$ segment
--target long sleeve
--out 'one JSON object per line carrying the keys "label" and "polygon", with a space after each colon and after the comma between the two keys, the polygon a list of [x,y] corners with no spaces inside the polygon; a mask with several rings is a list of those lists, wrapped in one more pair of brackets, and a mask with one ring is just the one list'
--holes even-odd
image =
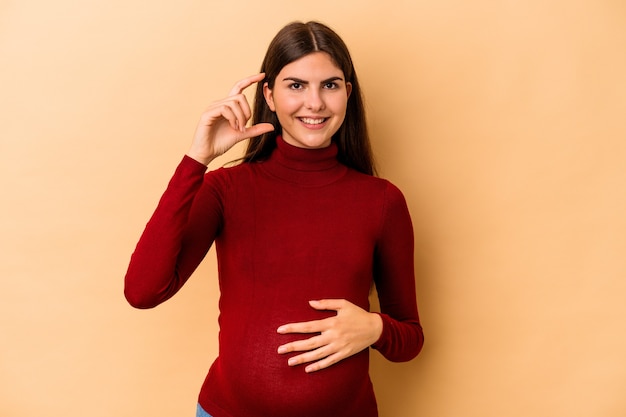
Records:
{"label": "long sleeve", "polygon": [[[132,255],[125,279],[124,295],[131,305],[138,308],[151,308],[169,299],[181,288],[205,256],[212,243],[219,228],[220,212],[219,199],[212,197],[211,192],[201,193],[206,167],[186,155],[177,168],[146,227]],[[204,213],[195,208],[199,205],[203,205]],[[206,207],[212,207],[207,212]]]}
{"label": "long sleeve", "polygon": [[419,318],[415,290],[414,265],[414,241],[413,230],[409,212],[404,198],[399,189],[389,183],[379,240],[376,249],[374,278],[379,298],[383,323],[383,331],[379,339],[373,346],[388,359],[395,362],[408,361],[417,356],[423,346],[424,338]]}

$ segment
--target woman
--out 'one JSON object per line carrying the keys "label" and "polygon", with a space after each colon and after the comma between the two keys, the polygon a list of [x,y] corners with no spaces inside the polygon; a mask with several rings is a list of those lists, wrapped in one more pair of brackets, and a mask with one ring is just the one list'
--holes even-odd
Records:
{"label": "woman", "polygon": [[[393,184],[373,176],[374,171],[359,84],[347,47],[331,29],[317,22],[287,24],[276,36],[269,47],[260,73],[239,81],[225,99],[213,103],[202,115],[190,148],[174,174],[131,259],[125,282],[125,296],[134,307],[151,308],[173,296],[191,275],[215,240],[219,265],[220,311],[219,355],[211,367],[199,394],[198,416],[239,417],[378,416],[376,402],[368,371],[370,345],[392,361],[408,361],[418,354],[424,342],[415,297],[412,224],[403,195]],[[242,164],[205,173],[208,164],[239,141],[251,138]],[[380,297],[381,313],[370,313],[368,297],[373,282]],[[253,114],[242,91],[256,82],[257,86],[252,124],[246,125]]]}

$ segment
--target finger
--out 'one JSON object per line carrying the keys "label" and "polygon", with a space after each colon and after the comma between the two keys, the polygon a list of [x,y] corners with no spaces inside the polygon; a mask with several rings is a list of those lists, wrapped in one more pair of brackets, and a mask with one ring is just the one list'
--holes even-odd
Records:
{"label": "finger", "polygon": [[237,121],[237,129],[244,133],[247,122],[250,117],[250,111],[248,103],[244,96],[240,94],[236,96],[233,100],[226,102],[225,105],[230,108],[236,117]]}
{"label": "finger", "polygon": [[247,99],[245,95],[241,93],[229,96],[222,101],[223,104],[229,103],[239,106],[246,120],[247,120],[251,117],[252,113],[250,106]]}
{"label": "finger", "polygon": [[324,337],[320,335],[318,335],[307,339],[291,342],[283,345],[278,348],[277,352],[280,354],[295,352],[310,351],[318,348],[327,344]]}
{"label": "finger", "polygon": [[327,346],[324,346],[317,349],[292,357],[288,359],[288,366],[295,366],[307,363],[323,360],[327,357],[332,353],[331,349]]}
{"label": "finger", "polygon": [[344,359],[343,355],[339,352],[329,355],[322,359],[305,367],[305,372],[310,373],[318,371],[329,367],[335,364]]}
{"label": "finger", "polygon": [[291,323],[280,326],[277,330],[278,334],[299,333],[316,333],[321,332],[327,328],[325,324],[326,319],[321,320],[316,320],[307,322]]}
{"label": "finger", "polygon": [[262,135],[262,134],[270,132],[274,130],[274,126],[270,123],[260,123],[247,128],[246,129],[246,137],[254,137]]}
{"label": "finger", "polygon": [[227,120],[231,128],[235,130],[240,130],[240,125],[239,118],[233,108],[225,104],[220,110],[220,114],[223,118]]}
{"label": "finger", "polygon": [[238,101],[230,99],[227,99],[214,103],[206,109],[201,116],[200,123],[206,126],[211,126],[221,118],[226,119],[233,129],[238,130],[237,126],[243,123],[244,125],[246,120],[245,118],[244,111],[241,109]]}
{"label": "finger", "polygon": [[253,84],[262,80],[265,78],[265,73],[260,73],[245,78],[237,82],[232,88],[229,94],[230,96],[240,94],[248,87]]}
{"label": "finger", "polygon": [[323,299],[321,300],[313,300],[309,301],[310,306],[317,310],[332,310],[337,311],[345,307],[346,303],[346,300],[340,299]]}
{"label": "finger", "polygon": [[250,115],[250,109],[246,99],[243,95],[238,95],[236,96],[230,96],[224,99],[211,104],[205,112],[203,116],[206,116],[207,124],[213,120],[217,120],[221,116],[229,120],[235,122],[230,118],[226,116],[231,113],[233,114],[236,120],[236,124],[240,126],[242,131]]}

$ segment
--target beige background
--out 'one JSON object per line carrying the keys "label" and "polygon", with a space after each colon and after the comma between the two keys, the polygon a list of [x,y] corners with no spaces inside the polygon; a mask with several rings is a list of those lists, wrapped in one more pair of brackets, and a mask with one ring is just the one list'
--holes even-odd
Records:
{"label": "beige background", "polygon": [[0,415],[9,417],[36,416],[192,416],[201,380],[216,353],[217,291],[213,253],[176,298],[155,309],[143,312],[127,306],[122,294],[123,278],[130,254],[170,175],[189,144],[199,114],[209,102],[222,97],[237,80],[257,71],[269,40],[282,25],[294,19],[319,19],[333,26],[349,44],[365,90],[375,149],[382,172],[406,193],[416,229],[417,290],[427,343],[420,357],[407,364],[390,364],[373,352],[372,373],[383,417],[626,416],[626,301],[626,3],[620,0],[438,1],[269,1],[1,0],[0,5],[0,280]]}

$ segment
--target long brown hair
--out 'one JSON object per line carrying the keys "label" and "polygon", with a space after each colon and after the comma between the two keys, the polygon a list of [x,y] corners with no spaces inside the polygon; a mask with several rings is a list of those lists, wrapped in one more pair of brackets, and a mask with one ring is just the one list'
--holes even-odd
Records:
{"label": "long brown hair", "polygon": [[252,123],[268,122],[274,124],[275,130],[251,139],[248,144],[247,150],[243,158],[244,163],[266,160],[276,146],[276,138],[282,131],[276,114],[269,109],[263,94],[263,85],[266,81],[270,89],[274,88],[275,79],[284,66],[304,56],[314,52],[324,52],[328,54],[339,69],[343,71],[346,82],[352,83],[352,90],[348,99],[345,119],[338,131],[333,136],[333,141],[338,145],[338,160],[347,166],[369,175],[375,175],[375,167],[366,122],[363,100],[360,87],[351,57],[347,47],[343,41],[332,29],[318,22],[311,21],[306,23],[298,22],[290,23],[280,30],[271,42],[266,53],[261,69],[265,74],[265,79],[257,84],[255,96]]}

